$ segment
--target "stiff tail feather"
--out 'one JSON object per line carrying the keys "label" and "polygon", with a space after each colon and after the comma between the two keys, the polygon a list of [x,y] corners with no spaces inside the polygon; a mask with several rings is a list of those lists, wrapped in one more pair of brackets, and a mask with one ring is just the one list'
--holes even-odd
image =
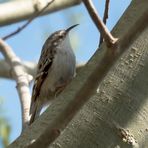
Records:
{"label": "stiff tail feather", "polygon": [[31,108],[30,114],[31,116],[29,123],[30,126],[39,116],[42,108],[38,103],[37,105],[37,101]]}

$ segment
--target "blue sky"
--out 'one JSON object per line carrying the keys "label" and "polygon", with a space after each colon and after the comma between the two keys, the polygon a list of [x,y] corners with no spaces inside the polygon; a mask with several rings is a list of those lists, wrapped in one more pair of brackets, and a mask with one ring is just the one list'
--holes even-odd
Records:
{"label": "blue sky", "polygon": [[[55,13],[38,18],[31,23],[27,28],[17,35],[8,40],[8,44],[12,47],[16,54],[23,60],[27,60],[37,62],[39,57],[42,46],[46,38],[54,31],[66,28],[71,25],[76,24],[81,24],[71,32],[70,36],[72,43],[73,48],[76,55],[77,61],[78,63],[85,62],[92,56],[96,49],[98,45],[99,35],[98,31],[95,26],[92,22],[83,4],[77,6],[66,9],[63,11],[59,11]],[[4,79],[0,79],[0,97],[3,98],[3,102],[0,105],[2,108],[0,111],[0,116],[5,116],[9,123],[11,127],[10,143],[11,142],[16,139],[19,135],[21,131],[21,113],[20,104],[17,92],[15,87],[16,85],[14,81]],[[107,24],[110,31],[117,22],[129,4],[130,4],[131,0],[110,0],[110,4],[109,17]],[[9,33],[14,30],[19,26],[25,22],[20,23],[14,24],[9,26],[1,27],[0,35],[1,37]],[[102,17],[104,9],[105,0],[93,0],[98,11],[100,16]],[[1,143],[0,146],[1,148]]]}

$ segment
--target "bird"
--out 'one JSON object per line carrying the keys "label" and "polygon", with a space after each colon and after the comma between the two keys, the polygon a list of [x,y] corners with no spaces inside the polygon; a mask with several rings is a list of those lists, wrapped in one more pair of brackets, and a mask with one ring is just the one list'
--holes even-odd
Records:
{"label": "bird", "polygon": [[60,30],[55,32],[48,37],[43,46],[37,67],[37,71],[36,75],[32,92],[31,102],[30,109],[30,119],[29,123],[30,125],[38,118],[43,107],[51,102],[55,97],[56,96],[58,96],[71,81],[75,75],[76,73],[76,58],[70,43],[69,32],[74,28],[80,24],[75,24],[66,29]]}

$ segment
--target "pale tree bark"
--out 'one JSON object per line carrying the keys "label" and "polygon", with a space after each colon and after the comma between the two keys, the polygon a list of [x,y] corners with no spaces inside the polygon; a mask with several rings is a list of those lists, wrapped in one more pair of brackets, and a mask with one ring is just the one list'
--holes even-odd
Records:
{"label": "pale tree bark", "polygon": [[[56,147],[71,148],[76,147],[80,148],[83,147],[88,148],[109,147],[113,148],[122,147],[138,147],[146,148],[148,144],[147,136],[148,110],[148,103],[147,99],[148,93],[147,89],[148,85],[147,75],[148,73],[148,53],[147,49],[148,45],[148,22],[146,21],[148,17],[148,6],[146,0],[133,0],[129,8],[117,24],[113,31],[114,35],[119,38],[118,46],[113,48],[107,48],[105,44],[102,45],[100,50],[98,50],[85,67],[81,70],[73,81],[58,98],[55,99],[52,104],[34,124],[26,129],[18,139],[9,146],[10,148],[25,147]],[[122,56],[119,60],[119,58],[122,53]]]}
{"label": "pale tree bark", "polygon": [[[148,5],[146,0],[139,1],[135,0],[129,9],[120,21],[118,25],[114,30],[115,34],[119,36],[119,31],[121,36],[125,35],[125,39],[127,44],[123,47],[127,50],[120,58],[113,67],[99,86],[98,85],[99,92],[94,93],[94,94],[91,98],[83,107],[79,112],[72,120],[62,133],[48,148],[55,148],[59,147],[64,148],[148,148],[148,78],[147,80],[148,72],[148,22],[146,22],[148,15]],[[134,28],[135,32],[132,36],[128,36],[133,30]],[[129,31],[127,35],[124,34]]]}
{"label": "pale tree bark", "polygon": [[31,97],[29,87],[29,83],[32,81],[33,77],[24,71],[23,67],[21,63],[21,61],[16,55],[10,46],[1,39],[0,40],[0,51],[3,55],[5,59],[9,64],[11,68],[10,72],[12,76],[16,82],[16,86],[19,96],[21,104],[22,114],[22,129],[25,129],[27,127],[29,119],[29,110],[31,99]]}
{"label": "pale tree bark", "polygon": [[[41,11],[47,4],[50,0],[20,0],[18,1],[12,1],[5,3],[0,4],[0,26],[9,25],[13,23],[15,23],[34,16],[37,12]],[[54,5],[49,5],[49,6],[44,13],[41,14],[43,15],[47,14],[64,9],[81,3],[81,0],[54,0],[56,1],[52,4]]]}

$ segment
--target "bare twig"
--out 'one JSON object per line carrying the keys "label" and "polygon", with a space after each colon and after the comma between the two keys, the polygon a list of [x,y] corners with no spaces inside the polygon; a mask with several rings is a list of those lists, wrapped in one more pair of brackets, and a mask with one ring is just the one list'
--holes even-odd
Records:
{"label": "bare twig", "polygon": [[[108,17],[109,7],[110,0],[106,0],[104,12],[103,21],[105,25],[107,22]],[[102,34],[101,36],[100,34],[100,39],[99,46],[102,44],[103,40]]]}
{"label": "bare twig", "polygon": [[23,30],[25,28],[36,18],[44,12],[49,5],[53,2],[54,2],[54,0],[50,0],[52,1],[48,2],[46,6],[42,9],[40,9],[42,10],[37,13],[35,14],[37,15],[35,15],[31,18],[24,24],[20,27],[11,33],[1,38],[4,40],[5,40],[17,34]]}
{"label": "bare twig", "polygon": [[20,60],[15,54],[9,45],[5,43],[1,38],[0,41],[0,50],[3,55],[8,63],[10,64],[11,68],[11,72],[13,77],[16,81],[17,85],[16,87],[18,92],[21,104],[22,114],[22,122],[23,130],[26,127],[29,120],[29,112],[31,97],[29,89],[29,83],[31,79],[32,81],[32,77],[25,72],[24,71],[23,67]]}
{"label": "bare twig", "polygon": [[116,43],[117,39],[118,38],[114,38],[106,26],[100,18],[98,14],[97,15],[97,11],[94,6],[92,0],[83,0],[83,2],[88,11],[88,12],[90,15],[93,21],[103,37],[106,42],[107,46],[110,47],[111,47]]}

